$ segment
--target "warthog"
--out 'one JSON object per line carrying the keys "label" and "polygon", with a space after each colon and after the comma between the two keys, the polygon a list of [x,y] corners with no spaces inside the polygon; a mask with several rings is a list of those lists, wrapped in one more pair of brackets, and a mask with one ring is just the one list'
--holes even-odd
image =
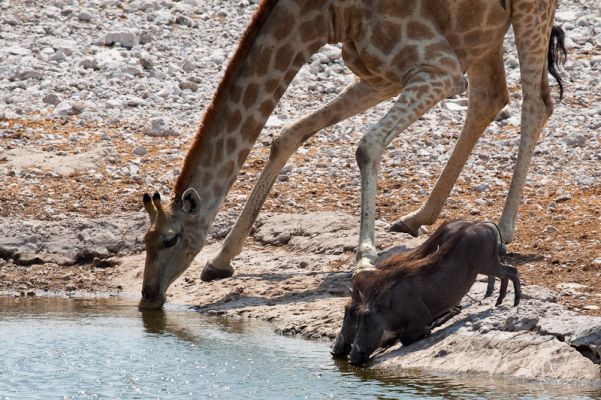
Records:
{"label": "warthog", "polygon": [[[476,222],[470,221],[457,220],[444,222],[430,237],[419,246],[409,251],[397,254],[387,258],[383,262],[377,263],[376,267],[382,270],[386,270],[402,263],[416,261],[434,253],[454,234],[461,228],[474,224]],[[360,302],[358,294],[359,290],[351,290],[351,300],[345,307],[345,313],[342,327],[336,338],[335,344],[332,351],[332,355],[344,357],[348,355],[351,350],[351,346],[356,334],[357,322],[357,309]],[[432,327],[438,326],[459,312],[458,307],[445,314],[441,315],[438,319],[433,322]],[[356,281],[355,286],[360,285]]]}
{"label": "warthog", "polygon": [[506,294],[508,279],[512,280],[515,292],[514,305],[518,305],[520,297],[520,283],[517,271],[514,267],[501,264],[499,260],[499,233],[493,223],[471,223],[463,221],[444,224],[421,246],[416,249],[409,257],[401,255],[386,260],[377,271],[361,276],[354,283],[352,301],[345,309],[345,319],[332,352],[334,356],[346,356],[350,353],[350,363],[361,364],[367,361],[375,348],[398,338],[403,345],[408,345],[430,334],[432,328],[457,313],[457,306],[473,284],[478,273],[501,278],[501,291],[497,303],[501,303]]}

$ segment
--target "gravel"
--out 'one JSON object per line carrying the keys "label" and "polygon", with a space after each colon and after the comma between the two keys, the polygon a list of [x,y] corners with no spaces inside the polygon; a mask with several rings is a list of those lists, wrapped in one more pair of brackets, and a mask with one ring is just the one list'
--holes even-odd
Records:
{"label": "gravel", "polygon": [[[256,8],[256,1],[135,0],[127,2],[72,1],[0,2],[2,24],[11,28],[0,31],[0,118],[61,121],[75,116],[77,124],[95,126],[107,141],[113,136],[133,146],[127,153],[140,145],[142,134],[161,140],[168,136],[171,149],[186,148],[194,135],[203,109],[207,106],[241,34]],[[601,17],[598,0],[571,0],[561,2],[556,21],[566,32],[569,60],[565,67],[565,98],[558,103],[536,150],[529,176],[530,187],[546,187],[553,182],[585,188],[597,185],[601,174]],[[381,177],[422,184],[415,193],[404,184],[396,190],[420,203],[447,159],[464,120],[467,101],[465,93],[442,102],[425,115],[391,144],[382,161]],[[521,100],[517,52],[510,32],[506,39],[506,70],[512,100],[485,132],[459,179],[480,196],[506,191],[517,153]],[[356,191],[359,183],[353,149],[363,132],[380,119],[391,105],[385,102],[370,111],[329,128],[299,150],[300,160],[279,180],[303,185],[335,179],[340,187]],[[257,148],[267,147],[281,128],[330,100],[355,78],[342,63],[340,45],[328,44],[309,59],[295,78],[257,141]],[[156,156],[174,168],[150,170],[140,185],[159,186],[167,195],[185,151],[162,151]],[[33,140],[45,128],[34,128],[32,133],[11,136],[2,142],[2,147],[55,146],[63,142],[59,136],[41,141]],[[122,168],[122,175],[139,180],[139,168]],[[114,174],[111,168],[97,172]],[[559,97],[554,83],[554,99]]]}

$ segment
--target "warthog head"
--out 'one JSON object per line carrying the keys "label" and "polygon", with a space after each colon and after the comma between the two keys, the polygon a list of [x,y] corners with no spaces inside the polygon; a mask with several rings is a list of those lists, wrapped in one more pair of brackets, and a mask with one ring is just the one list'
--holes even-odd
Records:
{"label": "warthog head", "polygon": [[368,304],[364,304],[359,307],[356,313],[357,322],[356,335],[352,345],[349,360],[352,365],[360,365],[366,363],[369,359],[371,354],[378,348],[385,337],[385,323],[384,316],[379,312],[376,306]]}

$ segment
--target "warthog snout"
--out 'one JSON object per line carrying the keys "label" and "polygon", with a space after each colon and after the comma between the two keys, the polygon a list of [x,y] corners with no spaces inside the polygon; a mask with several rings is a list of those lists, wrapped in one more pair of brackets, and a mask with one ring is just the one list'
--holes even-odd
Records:
{"label": "warthog snout", "polygon": [[370,353],[361,351],[358,347],[354,346],[351,352],[350,353],[349,360],[350,364],[358,366],[362,365],[368,362],[370,357],[371,351]]}
{"label": "warthog snout", "polygon": [[351,343],[345,339],[341,334],[338,334],[334,345],[330,353],[334,357],[338,357],[342,358],[347,356],[351,351]]}

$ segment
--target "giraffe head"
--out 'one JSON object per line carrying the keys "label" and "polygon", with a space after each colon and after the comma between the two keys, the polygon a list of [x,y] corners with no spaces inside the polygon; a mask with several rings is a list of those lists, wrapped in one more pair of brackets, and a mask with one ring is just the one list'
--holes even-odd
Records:
{"label": "giraffe head", "polygon": [[180,199],[176,199],[169,205],[163,206],[158,191],[152,197],[145,193],[143,200],[144,206],[150,217],[150,227],[144,238],[146,250],[146,259],[143,277],[142,297],[139,304],[139,308],[160,308],[165,302],[167,289],[173,281],[183,273],[203,246],[205,238],[203,234],[199,234],[198,228],[200,216],[200,198],[197,192],[190,188],[184,192]]}

